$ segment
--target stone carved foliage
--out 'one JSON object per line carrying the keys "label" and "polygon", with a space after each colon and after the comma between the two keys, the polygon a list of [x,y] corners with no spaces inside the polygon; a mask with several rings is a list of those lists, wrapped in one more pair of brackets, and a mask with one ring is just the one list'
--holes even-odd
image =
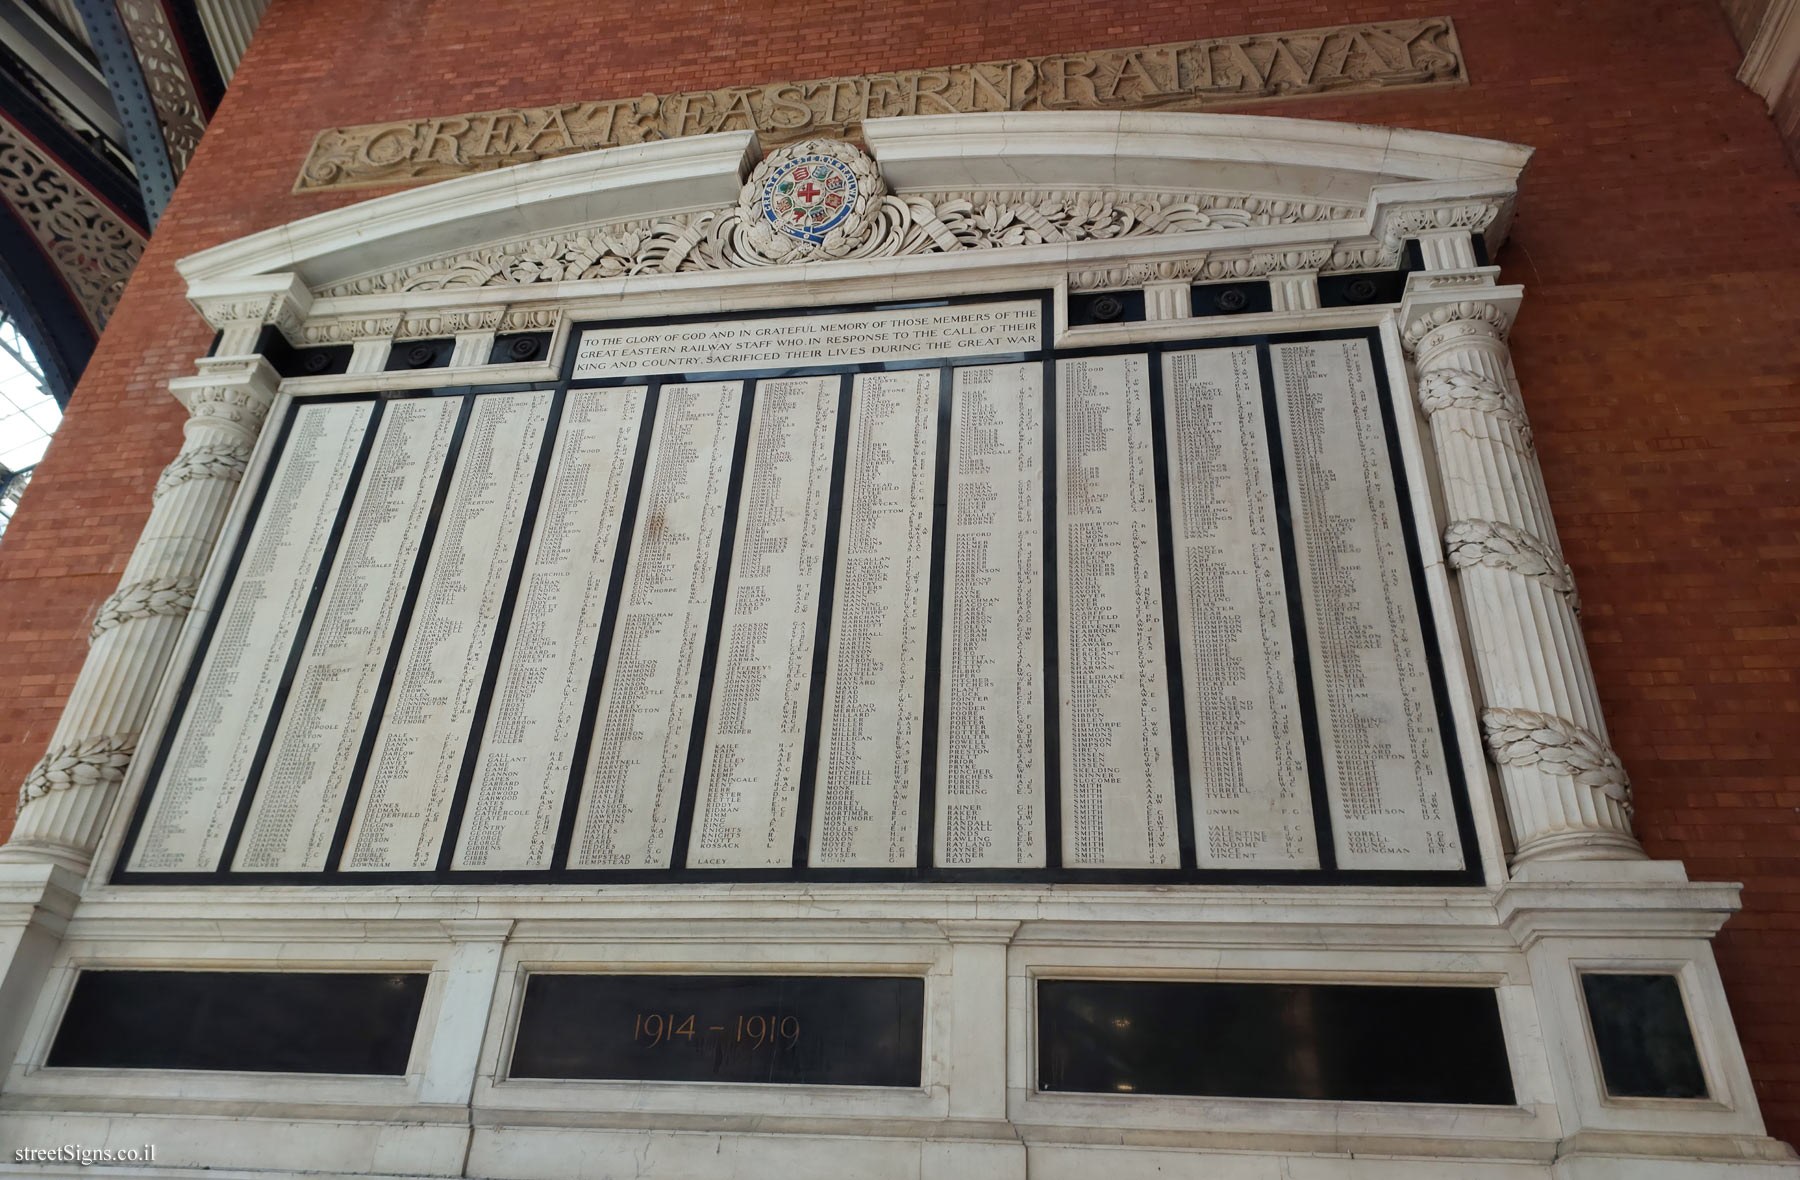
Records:
{"label": "stone carved foliage", "polygon": [[175,174],[179,176],[185,169],[206,127],[205,116],[168,18],[159,0],[116,0],[120,16],[135,51],[154,104]]}
{"label": "stone carved foliage", "polygon": [[165,468],[158,480],[153,493],[153,502],[174,488],[195,479],[216,479],[237,482],[241,480],[250,456],[249,446],[213,445],[186,446]]}
{"label": "stone carved foliage", "polygon": [[1332,253],[1327,246],[1309,249],[1276,251],[1236,251],[1108,268],[1096,268],[1071,272],[1069,276],[1070,289],[1074,291],[1127,289],[1161,281],[1225,281],[1260,278],[1280,273],[1301,273],[1319,271],[1329,263]]}
{"label": "stone carved foliage", "polygon": [[1494,303],[1469,301],[1434,306],[1407,325],[1403,334],[1403,345],[1408,352],[1413,352],[1422,344],[1426,336],[1448,324],[1457,323],[1465,325],[1471,329],[1503,339],[1510,325],[1506,311]]}
{"label": "stone carved foliage", "polygon": [[1461,569],[1476,565],[1505,570],[1541,581],[1550,588],[1573,599],[1575,588],[1572,570],[1545,541],[1511,524],[1489,520],[1463,520],[1454,522],[1447,528],[1444,539],[1448,561],[1454,568]]}
{"label": "stone carved foliage", "polygon": [[273,324],[291,340],[298,340],[303,318],[299,310],[285,292],[236,298],[204,298],[195,300],[196,306],[210,326],[220,330],[243,324]]}
{"label": "stone carved foliage", "polygon": [[215,424],[238,427],[252,436],[259,429],[272,401],[272,394],[238,386],[208,386],[192,392],[187,400],[191,420],[202,420]]}
{"label": "stone carved foliage", "polygon": [[446,336],[469,332],[490,332],[498,329],[504,310],[498,306],[446,311],[408,314],[394,333],[397,338],[413,339]]}
{"label": "stone carved foliage", "polygon": [[1538,766],[1551,774],[1564,775],[1619,802],[1629,815],[1632,809],[1628,777],[1617,755],[1595,734],[1567,719],[1525,709],[1489,708],[1480,717],[1488,748],[1499,765]]}
{"label": "stone carved foliage", "polygon": [[95,736],[49,750],[24,780],[20,794],[21,807],[54,791],[121,782],[137,746],[139,735],[134,733]]}
{"label": "stone carved foliage", "polygon": [[0,119],[0,196],[45,249],[97,333],[104,327],[118,301],[125,284],[144,249],[144,238],[10,123]]}
{"label": "stone carved foliage", "polygon": [[1530,443],[1530,428],[1524,409],[1518,398],[1510,389],[1481,372],[1466,368],[1433,366],[1419,379],[1419,401],[1427,415],[1450,409],[1467,410],[1490,415],[1508,422],[1518,428],[1526,445]]}
{"label": "stone carved foliage", "polygon": [[1496,220],[1502,210],[1498,202],[1476,202],[1472,203],[1423,206],[1393,210],[1383,221],[1381,236],[1382,247],[1397,252],[1407,238],[1426,233],[1465,229],[1472,234],[1481,232]]}
{"label": "stone carved foliage", "polygon": [[[1302,224],[1360,217],[1361,209],[1238,194],[1136,194],[1102,191],[886,195],[872,209],[862,234],[809,257],[884,257],[944,253],[1085,240],[1108,240],[1263,225]],[[411,267],[350,280],[325,289],[323,296],[339,296],[533,284],[645,274],[670,274],[764,266],[799,259],[792,250],[777,259],[760,251],[740,206],[657,219],[613,223],[586,230],[490,246]],[[1239,265],[1221,260],[1215,270]],[[1261,273],[1283,268],[1273,261]]]}
{"label": "stone carved foliage", "polygon": [[365,340],[389,340],[399,331],[403,318],[400,314],[383,316],[325,321],[305,324],[302,335],[307,345],[324,345],[350,343]]}
{"label": "stone carved foliage", "polygon": [[105,632],[134,619],[162,616],[178,617],[186,615],[192,608],[198,589],[198,581],[190,577],[165,577],[122,586],[102,604],[91,630],[90,642]]}

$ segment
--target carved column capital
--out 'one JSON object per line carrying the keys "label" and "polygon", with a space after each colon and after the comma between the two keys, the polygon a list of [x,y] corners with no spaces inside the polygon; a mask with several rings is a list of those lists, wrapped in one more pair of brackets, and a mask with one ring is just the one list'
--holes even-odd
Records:
{"label": "carved column capital", "polygon": [[1502,287],[1489,285],[1480,272],[1451,272],[1441,275],[1411,276],[1400,312],[1403,345],[1409,354],[1421,358],[1461,339],[1487,339],[1497,344],[1505,341],[1524,293],[1519,286]]}
{"label": "carved column capital", "polygon": [[[266,360],[258,356],[250,358],[210,358],[200,363],[201,373],[195,376],[171,380],[170,390],[189,412],[188,435],[193,448],[237,444],[246,447],[254,441],[273,400],[279,377]],[[204,439],[195,437],[196,428],[217,427],[224,431],[225,439]]]}
{"label": "carved column capital", "polygon": [[215,355],[219,357],[243,356],[254,352],[256,341],[264,325],[275,325],[292,345],[302,344],[302,325],[312,305],[312,293],[297,274],[280,273],[239,279],[197,281],[189,284],[188,301],[209,324],[224,335]]}

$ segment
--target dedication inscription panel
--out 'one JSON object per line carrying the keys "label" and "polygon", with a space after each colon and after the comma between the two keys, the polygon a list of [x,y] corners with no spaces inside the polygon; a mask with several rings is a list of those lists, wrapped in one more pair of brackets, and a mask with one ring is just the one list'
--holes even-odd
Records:
{"label": "dedication inscription panel", "polygon": [[721,879],[857,873],[877,879],[1237,880],[1274,870],[1350,880],[1369,870],[1468,875],[1469,820],[1411,534],[1412,497],[1394,460],[1394,428],[1373,331],[1224,345],[1193,341],[1060,355],[1046,346],[1046,301],[1008,297],[924,306],[600,326],[578,331],[563,381],[543,387],[295,401],[224,583],[151,768],[120,875],[127,880],[218,879]]}

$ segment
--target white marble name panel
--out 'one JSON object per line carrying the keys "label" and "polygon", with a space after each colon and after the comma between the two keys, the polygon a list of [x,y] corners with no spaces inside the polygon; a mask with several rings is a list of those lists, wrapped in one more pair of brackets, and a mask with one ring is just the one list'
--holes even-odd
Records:
{"label": "white marble name panel", "polygon": [[1035,350],[1043,346],[1042,306],[1036,299],[977,304],[819,315],[799,315],[699,323],[590,329],[581,334],[572,375],[577,379],[668,373],[701,374],[776,366],[823,366],[882,361],[943,360]]}
{"label": "white marble name panel", "polygon": [[373,409],[372,403],[303,405],[294,409],[291,428],[201,665],[127,868],[137,872],[208,872],[217,868],[325,549]]}
{"label": "white marble name panel", "polygon": [[1045,866],[1043,559],[1043,383],[1040,363],[961,367],[954,371],[948,463],[943,616],[939,662],[940,680],[934,864],[940,867],[1041,867]]}
{"label": "white marble name panel", "polygon": [[686,864],[699,868],[781,867],[793,863],[796,807],[801,774],[838,410],[839,376],[760,381],[755,392],[736,533],[699,776],[695,820]]}
{"label": "white marble name panel", "polygon": [[1319,867],[1271,464],[1255,347],[1170,352],[1163,357],[1163,390],[1187,739],[1199,868],[1307,869]]}
{"label": "white marble name panel", "polygon": [[358,800],[341,867],[351,870],[435,870],[503,600],[553,395],[551,391],[491,394],[474,401],[445,505]]}
{"label": "white marble name panel", "polygon": [[714,586],[743,385],[735,381],[662,386],[618,613],[578,807],[570,867],[594,869],[668,867],[695,712],[697,686]]}
{"label": "white marble name panel", "polygon": [[853,387],[842,511],[809,863],[829,867],[904,867],[916,865],[934,485],[940,376],[936,369],[858,374]]}
{"label": "white marble name panel", "polygon": [[1059,360],[1058,365],[1058,493],[1063,864],[1070,867],[1179,868],[1179,845],[1174,789],[1147,357],[1140,354]]}
{"label": "white marble name panel", "polygon": [[1415,601],[1370,350],[1365,340],[1354,339],[1273,345],[1271,351],[1295,523],[1295,534],[1338,865],[1348,869],[1459,869],[1464,866],[1427,662],[1427,643]]}
{"label": "white marble name panel", "polygon": [[566,396],[483,737],[452,863],[458,869],[544,869],[550,867],[618,543],[624,506],[646,398],[643,386],[570,391]]}
{"label": "white marble name panel", "polygon": [[317,871],[325,866],[362,739],[462,404],[461,398],[395,400],[386,405],[354,501],[255,794],[233,867],[241,871]]}

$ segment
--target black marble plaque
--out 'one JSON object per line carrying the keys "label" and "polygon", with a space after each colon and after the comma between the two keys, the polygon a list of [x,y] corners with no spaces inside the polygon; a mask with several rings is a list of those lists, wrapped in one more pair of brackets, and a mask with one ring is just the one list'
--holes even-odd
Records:
{"label": "black marble plaque", "polygon": [[1515,1103],[1495,992],[1481,988],[1093,980],[1040,980],[1038,984],[1038,1086],[1041,1091],[1504,1105]]}
{"label": "black marble plaque", "polygon": [[515,1078],[583,1079],[915,1087],[922,1081],[923,979],[912,977],[719,976],[535,974],[528,980],[509,1075]]}
{"label": "black marble plaque", "polygon": [[405,1075],[428,976],[422,973],[218,972],[95,970],[80,973],[48,1059],[47,1066],[389,1075]]}
{"label": "black marble plaque", "polygon": [[1580,979],[1607,1092],[1612,1097],[1700,1099],[1710,1096],[1676,976],[1668,974],[1639,974],[1583,972]]}

